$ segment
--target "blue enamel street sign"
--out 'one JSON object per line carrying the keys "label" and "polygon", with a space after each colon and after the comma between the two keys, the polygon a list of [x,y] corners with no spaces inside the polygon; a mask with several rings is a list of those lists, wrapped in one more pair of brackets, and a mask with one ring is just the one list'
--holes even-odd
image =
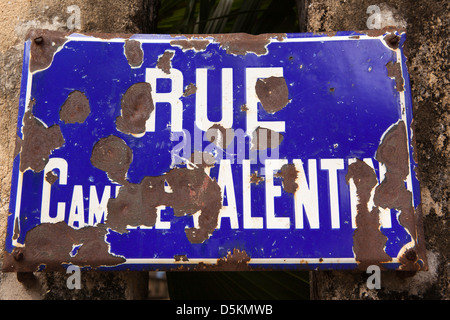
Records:
{"label": "blue enamel street sign", "polygon": [[322,34],[214,35],[106,35],[66,34],[34,29],[25,44],[16,147],[3,269],[9,271],[58,270],[72,265],[101,270],[227,270],[329,268],[366,268],[371,265],[404,270],[424,269],[427,265],[420,221],[420,193],[413,156],[411,95],[403,47],[407,35],[397,31],[383,33],[341,32],[331,36]]}

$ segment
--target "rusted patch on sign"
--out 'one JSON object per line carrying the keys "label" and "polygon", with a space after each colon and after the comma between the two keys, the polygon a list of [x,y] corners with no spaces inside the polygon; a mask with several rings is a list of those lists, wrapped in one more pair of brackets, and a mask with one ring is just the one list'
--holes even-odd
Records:
{"label": "rusted patch on sign", "polygon": [[143,225],[149,227],[155,224],[157,216],[157,210],[154,203],[148,203],[153,201],[153,199],[147,197],[151,194],[150,189],[156,187],[146,181],[145,179],[139,184],[125,183],[120,189],[118,196],[109,200],[107,206],[108,209],[107,226],[120,233],[124,233],[127,232],[127,226],[131,226],[134,227]]}
{"label": "rusted patch on sign", "polygon": [[185,230],[188,240],[192,243],[202,243],[213,233],[217,226],[219,213],[222,206],[222,201],[221,190],[216,181],[208,176],[203,169],[199,168],[190,169],[186,168],[174,168],[163,176],[171,188],[173,193],[164,193],[165,202],[161,204],[169,206],[173,208],[175,216],[183,216],[187,214],[191,214],[200,213],[198,220],[198,228],[193,227]]}
{"label": "rusted patch on sign", "polygon": [[207,131],[205,135],[208,140],[212,143],[219,147],[219,148],[226,149],[234,139],[234,130],[229,128],[224,128],[222,125],[218,124],[214,124],[214,125],[210,127]]}
{"label": "rusted patch on sign", "polygon": [[50,171],[46,174],[45,179],[48,183],[52,185],[58,180],[58,176],[52,171]]}
{"label": "rusted patch on sign", "polygon": [[[187,237],[191,243],[200,243],[208,239],[217,226],[219,213],[222,205],[221,191],[216,181],[210,178],[202,168],[174,168],[163,175],[143,178],[140,184],[125,183],[121,188],[116,199],[110,199],[108,203],[108,211],[107,226],[122,233],[126,231],[126,225],[136,226],[140,225],[153,226],[156,221],[157,206],[173,207],[174,215],[178,217],[199,213],[198,228],[189,228],[185,230]],[[170,192],[166,192],[166,183],[170,188]]]}
{"label": "rusted patch on sign", "polygon": [[[403,121],[399,121],[386,132],[377,150],[375,159],[386,166],[386,172],[383,180],[379,185],[374,169],[359,159],[350,165],[346,177],[347,183],[351,178],[356,186],[358,199],[356,222],[357,228],[354,234],[354,249],[356,260],[360,262],[359,267],[364,269],[369,265],[390,261],[392,259],[383,251],[387,238],[380,232],[379,215],[379,208],[388,209],[394,209],[400,211],[398,219],[400,223],[412,237],[412,243],[406,245],[400,254],[399,259],[402,270],[424,270],[428,268],[423,240],[420,205],[416,211],[412,203],[412,193],[404,187],[409,171],[408,161],[409,157],[407,145],[406,125]],[[373,208],[367,207],[373,191]]]}
{"label": "rusted patch on sign", "polygon": [[400,92],[404,90],[404,80],[402,75],[401,66],[399,62],[395,62],[391,61],[386,64],[386,66],[388,73],[388,77],[395,79],[396,85],[396,90]]}
{"label": "rusted patch on sign", "polygon": [[13,239],[16,240],[18,239],[20,235],[19,222],[19,218],[17,217],[16,216],[15,221],[13,236]]}
{"label": "rusted patch on sign", "polygon": [[298,172],[294,164],[286,164],[281,167],[281,169],[274,175],[277,177],[281,177],[282,179],[282,186],[285,191],[294,195],[298,188],[298,184],[296,182]]}
{"label": "rusted patch on sign", "polygon": [[227,54],[241,55],[245,55],[248,53],[254,53],[257,55],[263,55],[267,53],[267,45],[271,42],[274,37],[279,41],[282,41],[286,36],[286,34],[268,34],[254,35],[243,33],[237,33],[235,34],[217,34],[213,35],[216,42],[220,44],[220,46],[226,50]]}
{"label": "rusted patch on sign", "polygon": [[64,139],[58,124],[47,128],[41,121],[34,117],[33,110],[35,104],[35,100],[31,100],[28,111],[24,114],[23,123],[23,139],[21,145],[20,171],[24,172],[29,168],[35,172],[39,172],[43,170],[49,159],[49,157],[53,150],[62,147],[64,143]]}
{"label": "rusted patch on sign", "polygon": [[128,88],[122,98],[121,105],[121,115],[116,118],[116,125],[118,130],[124,133],[129,134],[140,135],[145,133],[145,125],[151,114],[154,110],[154,106],[151,93],[152,88],[150,84],[145,82],[140,82],[134,84]]}
{"label": "rusted patch on sign", "polygon": [[197,39],[193,39],[187,40],[181,39],[179,40],[174,40],[170,42],[171,45],[180,47],[183,50],[189,50],[202,51],[206,50],[206,47],[210,44],[210,40]]}
{"label": "rusted patch on sign", "polygon": [[252,134],[252,143],[251,150],[263,150],[273,148],[277,148],[281,143],[283,139],[283,135],[282,134],[267,128],[257,127]]}
{"label": "rusted patch on sign", "polygon": [[185,88],[185,89],[183,93],[183,96],[186,97],[196,93],[197,89],[195,84],[191,83]]}
{"label": "rusted patch on sign", "polygon": [[383,39],[386,43],[391,49],[395,50],[399,48],[400,40],[400,36],[399,36],[394,33],[388,33]]}
{"label": "rusted patch on sign", "polygon": [[[407,145],[406,125],[403,121],[399,121],[398,123],[391,127],[384,137],[377,151],[375,158],[386,166],[386,171],[384,180],[378,185],[375,191],[374,200],[375,205],[384,208],[392,208],[400,211],[399,220],[400,224],[407,229],[413,240],[415,249],[420,257],[424,262],[426,268],[426,259],[422,244],[418,242],[424,238],[419,234],[417,225],[421,212],[416,212],[413,206],[411,191],[407,190],[405,186],[405,182],[409,173],[409,168],[408,163],[409,155]],[[415,268],[420,269],[421,265],[415,264]]]}
{"label": "rusted patch on sign", "polygon": [[347,183],[352,179],[356,187],[358,199],[356,221],[356,228],[353,237],[353,250],[355,254],[355,258],[359,263],[358,267],[365,271],[369,265],[380,265],[381,262],[386,262],[391,261],[391,257],[383,250],[387,240],[387,237],[381,233],[380,229],[379,215],[379,211],[378,207],[368,208],[372,190],[378,183],[374,169],[361,160],[357,159],[357,161],[349,165],[348,172],[346,176]]}
{"label": "rusted patch on sign", "polygon": [[186,255],[175,255],[174,258],[175,261],[178,262],[182,261],[185,262],[189,261],[189,260]]}
{"label": "rusted patch on sign", "polygon": [[251,267],[248,264],[251,259],[244,250],[234,249],[232,253],[229,251],[227,254],[227,256],[217,260],[217,264],[213,265],[205,264],[200,262],[195,268],[196,271],[250,271]]}
{"label": "rusted patch on sign", "polygon": [[[15,248],[11,254],[7,253],[5,254],[3,267],[5,271],[12,271],[21,272],[21,271],[40,270],[43,266],[45,270],[64,271],[64,264],[72,264],[94,268],[104,265],[116,265],[124,262],[125,259],[113,255],[108,252],[109,247],[105,240],[105,236],[107,232],[106,228],[101,225],[94,227],[85,227],[77,230],[69,226],[64,222],[59,222],[54,224],[46,223],[39,225],[27,232],[25,240],[25,246]],[[75,255],[72,253],[74,245],[81,245]]]}
{"label": "rusted patch on sign", "polygon": [[52,62],[54,55],[58,50],[66,41],[66,34],[64,33],[47,30],[40,30],[34,29],[29,32],[27,36],[27,40],[31,40],[31,46],[30,69],[31,72],[44,69],[50,66]]}
{"label": "rusted patch on sign", "polygon": [[107,173],[108,177],[115,182],[120,183],[126,183],[126,175],[129,167],[132,161],[132,151],[122,139],[113,135],[101,139],[94,145],[91,157],[91,162],[93,166]]}
{"label": "rusted patch on sign", "polygon": [[71,92],[66,100],[62,106],[60,110],[60,119],[66,124],[83,123],[89,115],[91,110],[90,111],[89,101],[85,94],[80,91],[76,90]]}
{"label": "rusted patch on sign", "polygon": [[157,67],[157,68],[161,69],[164,73],[169,74],[170,74],[171,64],[171,60],[173,57],[175,53],[172,51],[166,50],[168,51],[165,51],[163,55],[162,55],[158,58]]}
{"label": "rusted patch on sign", "polygon": [[356,31],[359,33],[363,33],[371,37],[378,37],[386,34],[387,33],[396,33],[394,32],[402,33],[406,32],[406,29],[393,26],[387,26],[380,29],[372,29],[361,31]]}
{"label": "rusted patch on sign", "polygon": [[252,175],[251,173],[250,179],[250,183],[254,183],[254,184],[258,185],[259,183],[264,181],[264,177],[259,176],[257,171],[255,171]]}
{"label": "rusted patch on sign", "polygon": [[265,111],[272,114],[284,108],[290,101],[288,97],[289,94],[287,85],[284,77],[268,77],[270,78],[258,79],[255,87],[256,93]]}
{"label": "rusted patch on sign", "polygon": [[141,47],[141,43],[139,41],[135,40],[126,40],[125,42],[124,49],[127,60],[131,67],[139,67],[143,62],[144,53]]}

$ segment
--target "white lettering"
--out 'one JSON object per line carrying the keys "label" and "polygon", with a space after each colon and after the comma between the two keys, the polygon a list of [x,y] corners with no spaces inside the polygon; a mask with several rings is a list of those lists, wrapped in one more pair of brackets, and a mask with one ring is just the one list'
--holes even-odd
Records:
{"label": "white lettering", "polygon": [[196,69],[196,85],[197,89],[196,94],[196,101],[195,124],[203,131],[207,131],[213,124],[219,124],[225,128],[231,128],[233,124],[233,69],[229,68],[222,68],[222,119],[218,122],[213,122],[209,121],[207,113],[207,75],[208,69],[204,68]]}
{"label": "white lettering", "polygon": [[156,207],[157,211],[157,216],[155,224],[155,229],[170,229],[171,225],[170,221],[161,221],[161,212],[167,208],[164,206],[158,206]]}
{"label": "white lettering", "polygon": [[75,185],[73,191],[70,210],[69,214],[69,218],[68,225],[74,228],[81,228],[85,226],[84,215],[84,207],[83,190],[82,185]]}
{"label": "white lettering", "polygon": [[233,177],[232,173],[230,160],[222,160],[220,163],[218,179],[217,182],[221,189],[222,199],[224,199],[226,190],[227,202],[227,206],[222,205],[219,215],[217,228],[220,228],[221,224],[221,220],[226,217],[230,219],[231,229],[238,229],[239,227],[238,221],[235,195]]}
{"label": "white lettering", "polygon": [[55,169],[59,170],[59,176],[57,182],[61,185],[67,185],[68,169],[68,164],[66,160],[62,158],[50,158],[44,169],[43,180],[42,198],[41,207],[41,223],[54,223],[64,221],[65,213],[65,202],[58,202],[57,207],[57,213],[55,217],[50,217],[50,207],[51,185],[46,179],[48,173]]}
{"label": "white lettering", "polygon": [[267,229],[286,229],[290,228],[290,217],[275,217],[275,204],[274,197],[278,197],[281,196],[281,186],[277,185],[274,185],[273,174],[275,170],[279,171],[283,165],[288,163],[288,159],[267,159],[265,162],[265,176],[266,198],[266,205]]}
{"label": "white lettering", "polygon": [[304,222],[303,218],[304,208],[311,229],[319,229],[319,211],[318,192],[317,169],[317,164],[315,159],[309,159],[308,162],[309,186],[303,166],[302,160],[298,159],[294,159],[293,162],[298,172],[296,181],[298,188],[294,196],[295,206],[294,204],[295,218],[295,229],[304,229]]}
{"label": "white lettering", "polygon": [[242,163],[242,168],[243,174],[242,172],[243,184],[243,221],[244,229],[263,229],[263,217],[251,217],[251,194],[250,171],[250,160],[246,159]]}
{"label": "white lettering", "polygon": [[[180,99],[183,94],[183,75],[180,70],[173,68],[169,69],[171,73],[167,74],[162,70],[158,68],[146,68],[146,82],[150,83],[152,90],[152,97],[155,109],[154,109],[146,123],[146,131],[154,132],[156,129],[155,124],[157,109],[157,103],[162,102],[170,103],[171,107],[171,131],[175,131],[177,132],[182,131],[183,123],[183,104]],[[169,79],[172,81],[171,92],[157,92],[156,87],[157,79]]]}
{"label": "white lettering", "polygon": [[[352,228],[356,228],[356,220],[358,200],[357,192],[356,187],[352,178],[349,183],[351,214]],[[379,211],[380,223],[383,228],[392,228],[391,216],[391,212],[390,208],[386,208],[386,209],[379,207]],[[381,163],[379,163],[379,182],[382,182],[384,178],[386,170],[385,166]],[[375,186],[371,192],[371,196],[367,205],[370,212],[375,206],[373,199],[375,191]],[[374,166],[372,158],[364,158],[363,161],[375,171]],[[357,158],[351,158],[347,160],[349,165],[355,162]]]}
{"label": "white lettering", "polygon": [[328,172],[329,191],[330,199],[331,223],[333,229],[337,229],[340,228],[339,205],[338,179],[337,174],[337,170],[344,170],[344,163],[343,159],[321,159],[321,170],[327,170]]}
{"label": "white lettering", "polygon": [[90,186],[89,203],[89,212],[88,225],[94,226],[99,223],[103,223],[106,219],[107,209],[107,204],[111,196],[111,186],[108,185],[104,187],[102,198],[100,203],[97,194],[96,186],[92,185]]}

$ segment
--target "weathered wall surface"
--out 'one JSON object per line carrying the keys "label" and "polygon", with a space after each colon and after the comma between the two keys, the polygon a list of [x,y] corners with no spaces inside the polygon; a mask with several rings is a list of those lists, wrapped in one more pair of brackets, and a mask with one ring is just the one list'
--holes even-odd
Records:
{"label": "weathered wall surface", "polygon": [[448,165],[450,156],[449,135],[450,131],[449,86],[448,67],[450,2],[434,0],[428,1],[396,0],[380,2],[363,0],[310,0],[308,8],[308,32],[329,32],[343,30],[366,30],[370,28],[381,28],[391,25],[406,29],[407,35],[406,51],[408,58],[414,109],[416,148],[419,164],[418,176],[421,186],[423,220],[429,266],[429,271],[412,274],[397,272],[381,272],[381,289],[369,290],[366,285],[367,274],[343,272],[315,272],[311,275],[313,280],[312,294],[317,299],[449,299],[450,257],[450,245],[448,233],[449,213],[450,170]]}
{"label": "weathered wall surface", "polygon": [[[118,0],[114,1],[104,0],[95,1],[57,0],[16,0],[12,1],[0,0],[0,63],[1,67],[0,80],[0,233],[0,259],[3,259],[4,241],[9,204],[12,162],[15,145],[15,135],[19,98],[22,64],[23,44],[29,28],[39,28],[62,31],[135,33],[140,32],[145,15],[142,11],[145,0]],[[148,298],[148,273],[134,272],[91,272],[82,275],[82,290],[68,290],[66,283],[69,276],[63,273],[26,274],[0,273],[0,300],[9,299],[136,299]]]}

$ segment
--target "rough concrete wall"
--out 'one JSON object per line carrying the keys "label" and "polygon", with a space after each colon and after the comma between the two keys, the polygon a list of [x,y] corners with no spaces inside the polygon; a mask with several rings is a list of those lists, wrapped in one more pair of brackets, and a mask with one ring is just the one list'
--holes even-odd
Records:
{"label": "rough concrete wall", "polygon": [[[312,272],[313,285],[312,290],[313,297],[323,299],[450,299],[450,287],[450,243],[448,234],[449,212],[450,169],[448,165],[450,156],[449,136],[450,130],[449,87],[448,66],[450,6],[449,1],[431,0],[424,1],[404,0],[396,0],[380,2],[364,0],[310,0],[308,8],[308,32],[325,32],[345,30],[364,30],[375,27],[382,28],[389,25],[406,28],[407,36],[407,51],[414,109],[416,148],[419,164],[418,177],[421,184],[422,207],[427,251],[429,263],[429,271],[412,274],[401,272],[381,272],[381,289],[368,289],[366,285],[368,274],[364,273],[334,272]],[[373,11],[367,10],[370,5],[378,5],[381,20],[374,20]]]}
{"label": "rough concrete wall", "polygon": [[[16,0],[12,1],[0,0],[0,63],[1,67],[0,80],[0,240],[0,259],[3,259],[4,239],[6,228],[6,219],[8,214],[13,153],[14,151],[22,65],[23,45],[26,34],[30,28],[43,28],[52,30],[65,31],[135,33],[139,32],[146,17],[142,9],[147,0],[118,0],[114,1],[104,0],[93,1],[81,0]],[[82,276],[82,288],[78,290],[68,290],[66,283],[68,275],[55,273],[24,274],[0,273],[0,299],[141,299],[147,297],[148,273],[125,272],[103,273],[88,272]]]}

